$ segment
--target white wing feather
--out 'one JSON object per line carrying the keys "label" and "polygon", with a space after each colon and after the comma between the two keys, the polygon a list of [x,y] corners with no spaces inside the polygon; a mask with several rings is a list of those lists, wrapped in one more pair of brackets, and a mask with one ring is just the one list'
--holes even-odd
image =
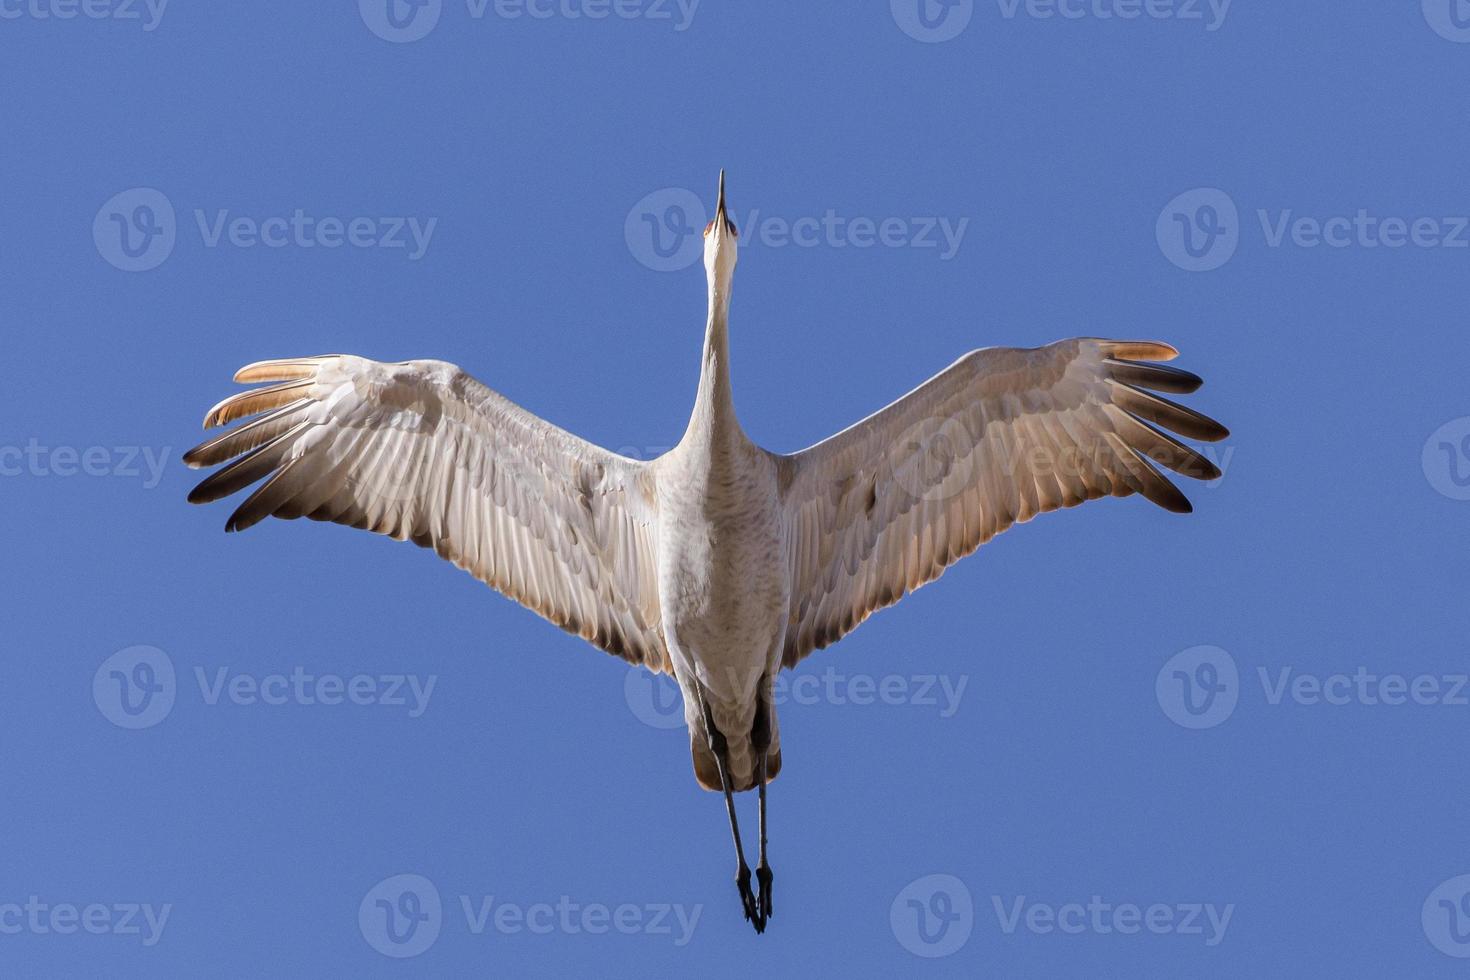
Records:
{"label": "white wing feather", "polygon": [[1188,372],[1141,362],[1173,359],[1178,353],[1166,344],[1081,338],[1036,349],[978,349],[875,415],[800,453],[781,458],[792,580],[792,602],[783,661],[788,667],[851,631],[872,613],[941,575],[946,567],[1002,531],[1037,514],[1108,495],[1140,493],[1168,510],[1189,511],[1189,502],[1152,464],[1157,463],[1194,478],[1213,479],[1220,474],[1212,463],[1147,422],[1154,422],[1194,439],[1216,440],[1229,434],[1217,422],[1142,389],[1192,392],[1201,381]]}
{"label": "white wing feather", "polygon": [[474,380],[453,364],[427,360],[388,364],[344,354],[252,364],[235,375],[240,382],[275,381],[284,383],[243,392],[218,404],[204,420],[207,428],[250,416],[260,416],[188,452],[184,460],[195,468],[234,460],[205,480],[189,496],[193,503],[215,500],[262,479],[266,480],[231,516],[227,530],[244,530],[268,516],[333,521],[426,546],[502,593],[600,648],[655,671],[668,670],[655,585],[655,504],[646,464],[605,451],[539,418]]}

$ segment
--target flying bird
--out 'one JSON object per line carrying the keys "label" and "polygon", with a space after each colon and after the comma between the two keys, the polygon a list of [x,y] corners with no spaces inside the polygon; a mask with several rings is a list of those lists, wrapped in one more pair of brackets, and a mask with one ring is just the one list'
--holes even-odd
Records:
{"label": "flying bird", "polygon": [[[336,522],[420,544],[593,646],[676,680],[682,693],[695,777],[701,787],[723,793],[737,859],[737,884],[745,917],[761,933],[772,914],[772,875],[767,861],[766,786],[782,769],[782,747],[772,688],[777,673],[839,639],[1014,523],[1101,497],[1137,494],[1172,512],[1189,512],[1191,504],[1158,467],[1203,480],[1219,478],[1218,467],[1165,431],[1208,442],[1226,437],[1224,426],[1157,393],[1193,393],[1201,378],[1160,363],[1178,355],[1164,342],[1072,338],[1034,349],[975,349],[889,406],[810,448],[786,455],[753,444],[738,422],[733,404],[727,327],[740,234],[727,213],[723,171],[715,214],[703,233],[708,309],[698,387],[688,427],[676,448],[650,462],[627,458],[589,443],[520,407],[452,364],[432,359],[385,363],[346,354],[262,361],[239,370],[237,383],[272,382],[228,397],[207,412],[206,429],[253,418],[186,453],[193,468],[225,464],[190,492],[191,503],[212,502],[264,480],[232,514],[225,529],[240,532],[271,516]],[[753,890],[732,794],[758,791],[759,853]]]}

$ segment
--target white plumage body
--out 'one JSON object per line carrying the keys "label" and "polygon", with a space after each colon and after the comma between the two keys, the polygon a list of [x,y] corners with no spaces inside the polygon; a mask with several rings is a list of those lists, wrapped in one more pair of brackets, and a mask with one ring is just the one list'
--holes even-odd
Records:
{"label": "white plumage body", "polygon": [[785,530],[774,459],[736,430],[717,431],[692,427],[690,436],[655,466],[659,511],[659,594],[665,639],[684,695],[686,716],[697,750],[705,733],[692,683],[700,683],[718,729],[728,737],[732,781],[740,790],[753,784],[755,762],[750,740],[759,687],[766,698],[781,661],[790,592]]}

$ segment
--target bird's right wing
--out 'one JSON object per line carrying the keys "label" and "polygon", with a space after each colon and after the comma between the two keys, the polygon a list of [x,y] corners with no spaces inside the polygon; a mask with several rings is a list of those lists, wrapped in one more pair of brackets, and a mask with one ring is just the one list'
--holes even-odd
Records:
{"label": "bird's right wing", "polygon": [[329,520],[423,545],[555,624],[607,651],[658,672],[669,670],[657,596],[655,500],[645,464],[599,448],[527,412],[447,362],[422,360],[391,364],[344,355],[256,363],[237,372],[236,381],[281,383],[236,394],[217,405],[204,420],[207,428],[255,415],[259,417],[189,451],[184,461],[195,468],[233,461],[201,482],[188,498],[195,503],[213,501],[265,479],[231,516],[226,530],[244,530],[268,516]]}
{"label": "bird's right wing", "polygon": [[1152,464],[1200,479],[1218,478],[1218,467],[1148,422],[1192,438],[1217,441],[1229,433],[1215,421],[1147,391],[1192,392],[1202,381],[1190,373],[1146,362],[1172,359],[1178,353],[1166,344],[1078,338],[1034,349],[984,349],[975,351],[875,415],[798,454],[777,458],[783,477],[792,579],[792,599],[783,662],[787,667],[848,633],[874,612],[942,574],[945,568],[1000,532],[1035,515],[1107,495],[1141,494],[1168,510],[1189,511],[1189,502]]}

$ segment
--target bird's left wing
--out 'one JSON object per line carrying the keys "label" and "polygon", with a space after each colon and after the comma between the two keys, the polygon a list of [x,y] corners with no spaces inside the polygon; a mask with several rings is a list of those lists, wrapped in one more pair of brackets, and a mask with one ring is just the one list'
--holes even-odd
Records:
{"label": "bird's left wing", "polygon": [[1193,438],[1217,441],[1229,433],[1216,422],[1148,391],[1191,392],[1202,383],[1196,375],[1150,362],[1173,359],[1178,353],[1166,344],[1078,338],[1034,349],[991,348],[974,351],[893,404],[825,441],[794,455],[780,457],[793,590],[783,660],[786,667],[845,635],[874,612],[942,574],[945,568],[1001,531],[1041,513],[1104,496],[1139,493],[1168,510],[1189,511],[1188,499],[1153,467],[1156,463],[1200,480],[1218,478],[1218,467],[1149,422]]}
{"label": "bird's left wing", "polygon": [[189,451],[184,461],[195,468],[233,461],[200,483],[188,497],[195,504],[216,500],[265,479],[231,516],[226,530],[244,530],[268,516],[333,521],[426,546],[507,596],[604,650],[659,672],[669,669],[657,598],[654,500],[646,464],[611,453],[544,421],[476,381],[451,363],[423,360],[390,364],[344,355],[253,363],[236,374],[238,382],[280,382],[234,395],[215,406],[204,419],[207,428],[252,416],[259,417]]}

